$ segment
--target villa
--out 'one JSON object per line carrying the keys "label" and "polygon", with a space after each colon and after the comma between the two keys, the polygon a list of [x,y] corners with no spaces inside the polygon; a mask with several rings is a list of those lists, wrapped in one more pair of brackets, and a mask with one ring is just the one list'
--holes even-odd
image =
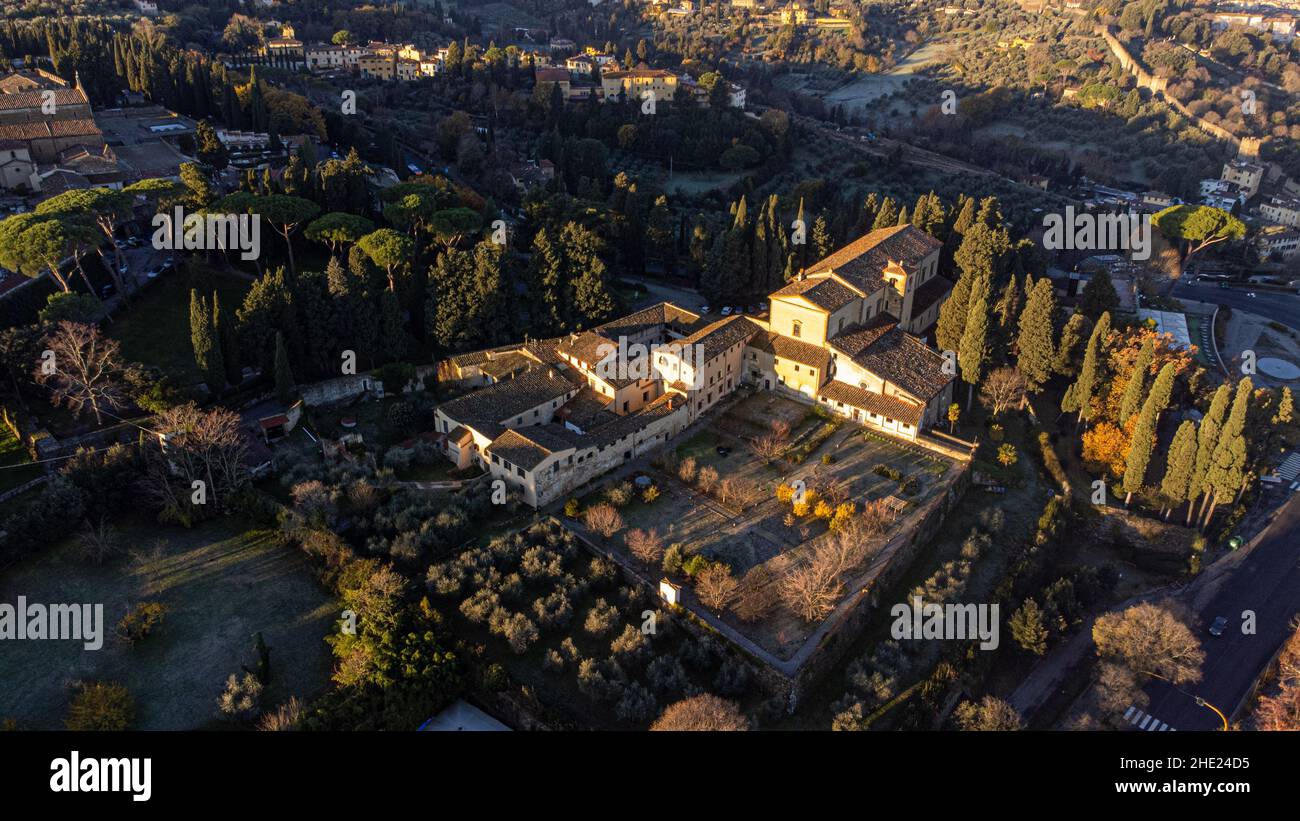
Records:
{"label": "villa", "polygon": [[771,311],[761,316],[732,315],[715,321],[669,303],[661,303],[580,333],[454,356],[439,365],[441,380],[470,390],[435,408],[435,428],[445,455],[463,469],[477,464],[519,491],[528,504],[540,508],[622,464],[663,446],[743,384],[820,405],[833,414],[910,441],[921,441],[921,431],[942,422],[951,399],[954,376],[944,357],[916,335],[932,325],[953,284],[937,272],[942,243],[910,225],[875,230],[813,265],[770,296]]}

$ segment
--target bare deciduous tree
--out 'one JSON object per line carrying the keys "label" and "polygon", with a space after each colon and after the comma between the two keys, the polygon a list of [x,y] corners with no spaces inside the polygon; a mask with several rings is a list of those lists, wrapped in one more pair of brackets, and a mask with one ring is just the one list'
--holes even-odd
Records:
{"label": "bare deciduous tree", "polygon": [[713,563],[697,574],[695,581],[695,592],[705,606],[716,612],[725,608],[735,591],[738,584],[737,580],[732,576],[730,567],[722,563]]}
{"label": "bare deciduous tree", "polygon": [[1023,720],[1013,706],[1006,701],[987,694],[980,702],[963,701],[954,712],[954,717],[958,726],[964,731],[1014,731],[1024,729]]}
{"label": "bare deciduous tree", "polygon": [[756,455],[765,462],[770,462],[778,457],[786,449],[789,439],[790,425],[782,420],[771,420],[769,432],[751,440],[751,448]]}
{"label": "bare deciduous tree", "polygon": [[689,484],[693,482],[696,476],[697,465],[694,457],[687,457],[680,462],[677,469],[679,478],[684,482]]}
{"label": "bare deciduous tree", "polygon": [[1098,655],[1122,665],[1134,673],[1158,676],[1175,684],[1195,683],[1200,680],[1205,654],[1198,639],[1188,626],[1188,619],[1177,604],[1168,601],[1157,604],[1143,602],[1118,613],[1107,613],[1096,620],[1092,632]]}
{"label": "bare deciduous tree", "polygon": [[699,470],[697,480],[697,485],[700,490],[707,494],[711,492],[718,482],[719,474],[715,467],[709,466],[705,466]]}
{"label": "bare deciduous tree", "polygon": [[83,558],[96,565],[102,564],[111,557],[123,552],[122,534],[102,516],[97,523],[87,521],[83,530],[78,537],[78,547]]}
{"label": "bare deciduous tree", "polygon": [[1025,378],[1015,367],[1003,367],[994,370],[985,377],[981,385],[980,392],[981,401],[989,411],[991,415],[995,417],[1012,408],[1020,405],[1023,400],[1027,386]]}
{"label": "bare deciduous tree", "polygon": [[34,372],[36,380],[50,389],[54,406],[65,405],[78,416],[89,407],[98,424],[103,424],[102,412],[123,406],[125,395],[117,379],[121,368],[118,342],[102,336],[98,326],[65,321],[59,323],[45,342],[53,357],[52,362],[43,359]]}
{"label": "bare deciduous tree", "polygon": [[160,436],[156,446],[146,450],[148,465],[144,481],[145,490],[163,509],[165,515],[184,521],[192,520],[203,506],[216,511],[229,495],[246,486],[250,477],[244,461],[248,447],[237,413],[224,408],[201,409],[192,403],[165,410],[156,417],[154,425]]}
{"label": "bare deciduous tree", "polygon": [[625,537],[627,546],[634,557],[647,564],[657,566],[663,556],[663,541],[656,529],[644,530],[637,528],[629,531]]}
{"label": "bare deciduous tree", "polygon": [[710,694],[702,694],[670,704],[650,727],[651,731],[744,731],[749,729],[749,722],[735,703]]}
{"label": "bare deciduous tree", "polygon": [[868,539],[860,527],[849,525],[813,545],[802,561],[783,576],[779,584],[782,601],[797,615],[810,623],[823,618],[833,610],[843,593],[843,577],[867,557],[869,550]]}
{"label": "bare deciduous tree", "polygon": [[601,502],[589,507],[584,514],[584,522],[588,528],[606,538],[610,538],[622,528],[624,523],[621,515],[614,506],[606,502]]}

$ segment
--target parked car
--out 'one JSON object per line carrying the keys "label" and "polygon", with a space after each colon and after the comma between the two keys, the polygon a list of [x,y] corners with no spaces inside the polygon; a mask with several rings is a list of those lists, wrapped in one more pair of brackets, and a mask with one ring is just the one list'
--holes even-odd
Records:
{"label": "parked car", "polygon": [[1211,635],[1217,637],[1222,635],[1226,630],[1228,623],[1228,619],[1222,615],[1214,619],[1208,630]]}
{"label": "parked car", "polygon": [[723,307],[721,311],[720,310],[720,315],[724,317],[730,316],[732,312],[732,308],[728,306],[729,307]]}

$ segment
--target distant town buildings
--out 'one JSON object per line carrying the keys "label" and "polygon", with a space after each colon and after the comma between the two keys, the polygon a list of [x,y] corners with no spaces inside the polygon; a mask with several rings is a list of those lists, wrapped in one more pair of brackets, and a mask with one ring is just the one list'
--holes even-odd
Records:
{"label": "distant town buildings", "polygon": [[1224,164],[1221,178],[1238,186],[1241,192],[1247,200],[1257,194],[1264,179],[1265,166],[1237,159]]}
{"label": "distant town buildings", "polygon": [[1262,217],[1274,224],[1294,228],[1300,227],[1300,199],[1289,197],[1273,197],[1260,205],[1259,210]]}

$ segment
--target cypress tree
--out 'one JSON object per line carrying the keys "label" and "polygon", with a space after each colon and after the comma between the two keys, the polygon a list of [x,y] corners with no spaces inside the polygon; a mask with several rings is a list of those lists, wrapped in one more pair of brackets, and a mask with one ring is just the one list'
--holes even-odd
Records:
{"label": "cypress tree", "polygon": [[1085,338],[1087,318],[1082,313],[1074,312],[1067,321],[1061,336],[1053,366],[1055,372],[1065,376],[1074,376],[1076,372],[1076,357],[1079,348],[1084,342]]}
{"label": "cypress tree", "polygon": [[1051,367],[1055,354],[1053,320],[1056,309],[1055,297],[1049,280],[1043,277],[1034,287],[1027,300],[1025,308],[1019,320],[1019,334],[1017,338],[1018,367],[1025,378],[1030,392],[1035,393],[1041,390],[1051,376]]}
{"label": "cypress tree", "polygon": [[1013,638],[1022,649],[1039,656],[1046,652],[1048,635],[1044,622],[1043,613],[1033,598],[1027,598],[1022,605],[1012,616],[1009,623]]}
{"label": "cypress tree", "polygon": [[1188,489],[1195,464],[1196,450],[1196,424],[1190,420],[1186,420],[1179,426],[1167,456],[1167,466],[1160,488],[1160,492],[1166,504],[1162,519],[1167,520],[1170,513],[1188,499]]}
{"label": "cypress tree", "polygon": [[288,353],[282,334],[277,330],[275,337],[274,372],[277,396],[283,403],[289,403],[293,401],[295,390],[294,378],[291,371]]}
{"label": "cypress tree", "polygon": [[1244,432],[1253,392],[1253,382],[1247,377],[1238,382],[1231,411],[1218,439],[1206,478],[1207,490],[1210,504],[1201,527],[1208,527],[1216,507],[1220,502],[1232,499],[1244,482],[1247,451],[1247,444]]}
{"label": "cypress tree", "polygon": [[1143,406],[1130,440],[1122,486],[1126,494],[1125,503],[1127,508],[1133,494],[1142,488],[1149,460],[1155,445],[1159,416],[1167,404],[1171,395],[1175,372],[1173,364],[1169,362],[1163,366]]}
{"label": "cypress tree", "polygon": [[1154,356],[1154,341],[1153,337],[1148,337],[1143,343],[1135,360],[1134,366],[1128,383],[1122,396],[1119,411],[1119,422],[1122,427],[1133,414],[1137,412],[1145,386],[1145,380]]}
{"label": "cypress tree", "polygon": [[968,395],[967,410],[972,403],[974,386],[980,381],[987,359],[988,297],[989,281],[987,276],[979,276],[972,285],[967,319],[960,342],[959,359],[962,380],[968,384]]}
{"label": "cypress tree", "polygon": [[1226,414],[1232,390],[1225,384],[1217,389],[1212,399],[1210,408],[1202,419],[1199,427],[1196,460],[1189,484],[1188,497],[1190,501],[1186,523],[1189,527],[1192,522],[1197,499],[1201,497],[1201,510],[1205,505],[1203,494],[1208,495],[1209,486],[1207,480],[1212,460]]}
{"label": "cypress tree", "polygon": [[215,394],[220,392],[226,387],[225,370],[220,347],[214,331],[212,317],[207,308],[206,300],[198,296],[196,289],[191,289],[190,318],[191,338],[195,362],[210,390]]}
{"label": "cypress tree", "polygon": [[1091,418],[1093,401],[1102,375],[1100,371],[1102,346],[1110,333],[1110,313],[1103,313],[1094,327],[1086,346],[1084,359],[1077,379],[1067,391],[1062,401],[1062,411],[1079,413],[1076,419],[1076,431],[1081,421]]}
{"label": "cypress tree", "polygon": [[213,295],[212,322],[216,339],[224,366],[226,381],[229,385],[238,386],[242,381],[242,369],[239,356],[238,341],[235,325],[220,307],[218,293],[214,290]]}
{"label": "cypress tree", "polygon": [[957,351],[960,345],[969,311],[969,302],[973,278],[969,276],[959,277],[948,298],[940,308],[936,329],[936,341],[941,351]]}
{"label": "cypress tree", "polygon": [[898,224],[898,210],[897,205],[892,198],[887,196],[882,202],[872,226],[872,231],[883,228],[892,227]]}
{"label": "cypress tree", "polygon": [[998,328],[1009,335],[1019,315],[1021,303],[1021,296],[1018,283],[1018,278],[1013,274],[1008,280],[997,303],[995,310],[998,317]]}

